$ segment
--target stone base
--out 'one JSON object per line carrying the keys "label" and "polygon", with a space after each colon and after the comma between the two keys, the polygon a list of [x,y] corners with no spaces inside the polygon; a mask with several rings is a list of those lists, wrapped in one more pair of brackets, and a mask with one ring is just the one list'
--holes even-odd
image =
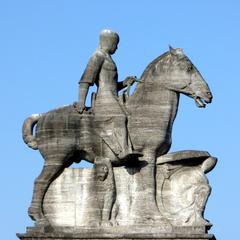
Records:
{"label": "stone base", "polygon": [[31,227],[27,228],[27,233],[23,234],[17,234],[18,238],[24,240],[86,240],[91,240],[95,239],[108,240],[110,239],[115,240],[135,240],[139,239],[143,240],[147,239],[156,240],[169,240],[167,239],[182,240],[216,240],[214,235],[210,234],[193,232],[197,230],[194,228],[189,228],[173,229],[173,233],[165,233],[161,232],[158,228],[152,227],[134,227],[125,227],[109,227],[104,229],[96,228],[95,229],[91,228],[73,228],[55,229],[39,227]]}
{"label": "stone base", "polygon": [[111,239],[118,240],[135,240],[139,239],[143,240],[147,239],[156,240],[167,240],[171,239],[178,240],[216,240],[214,236],[215,235],[207,234],[162,234],[158,236],[152,236],[147,234],[141,235],[131,235],[133,236],[124,235],[113,237],[103,237],[99,234],[98,236],[87,236],[80,234],[77,235],[69,234],[64,233],[64,234],[51,233],[47,234],[35,234],[31,233],[33,234],[17,234],[18,237],[23,240],[88,240],[93,239],[98,240],[107,240]]}

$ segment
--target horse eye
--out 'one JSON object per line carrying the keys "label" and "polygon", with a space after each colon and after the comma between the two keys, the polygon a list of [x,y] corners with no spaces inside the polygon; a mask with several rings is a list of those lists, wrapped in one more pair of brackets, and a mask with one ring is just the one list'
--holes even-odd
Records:
{"label": "horse eye", "polygon": [[187,67],[187,72],[191,72],[193,69],[192,65],[191,65]]}

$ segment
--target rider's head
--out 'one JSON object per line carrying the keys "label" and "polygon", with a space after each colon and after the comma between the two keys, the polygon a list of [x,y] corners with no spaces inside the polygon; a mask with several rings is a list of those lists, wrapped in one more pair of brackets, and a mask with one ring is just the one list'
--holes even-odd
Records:
{"label": "rider's head", "polygon": [[117,46],[119,42],[119,35],[117,33],[107,29],[101,31],[100,36],[100,48],[104,50],[105,51],[110,54],[114,54],[117,49]]}

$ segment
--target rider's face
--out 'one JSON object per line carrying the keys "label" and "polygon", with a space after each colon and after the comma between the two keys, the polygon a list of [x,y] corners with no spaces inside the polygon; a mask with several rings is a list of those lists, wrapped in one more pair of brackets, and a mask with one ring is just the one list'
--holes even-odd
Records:
{"label": "rider's face", "polygon": [[119,41],[117,38],[110,36],[108,37],[102,38],[100,44],[101,48],[103,49],[110,54],[114,54],[117,49],[117,48]]}
{"label": "rider's face", "polygon": [[111,39],[109,42],[109,47],[108,45],[109,48],[108,49],[110,54],[114,54],[116,51],[118,47],[118,40],[114,39]]}

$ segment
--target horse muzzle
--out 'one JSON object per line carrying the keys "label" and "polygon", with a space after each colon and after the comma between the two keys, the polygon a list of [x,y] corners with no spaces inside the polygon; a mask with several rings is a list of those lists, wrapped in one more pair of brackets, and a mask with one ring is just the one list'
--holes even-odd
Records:
{"label": "horse muzzle", "polygon": [[205,108],[206,106],[206,104],[210,104],[212,101],[213,97],[211,93],[212,92],[207,92],[204,97],[202,97],[198,96],[194,97],[196,105],[201,108]]}

